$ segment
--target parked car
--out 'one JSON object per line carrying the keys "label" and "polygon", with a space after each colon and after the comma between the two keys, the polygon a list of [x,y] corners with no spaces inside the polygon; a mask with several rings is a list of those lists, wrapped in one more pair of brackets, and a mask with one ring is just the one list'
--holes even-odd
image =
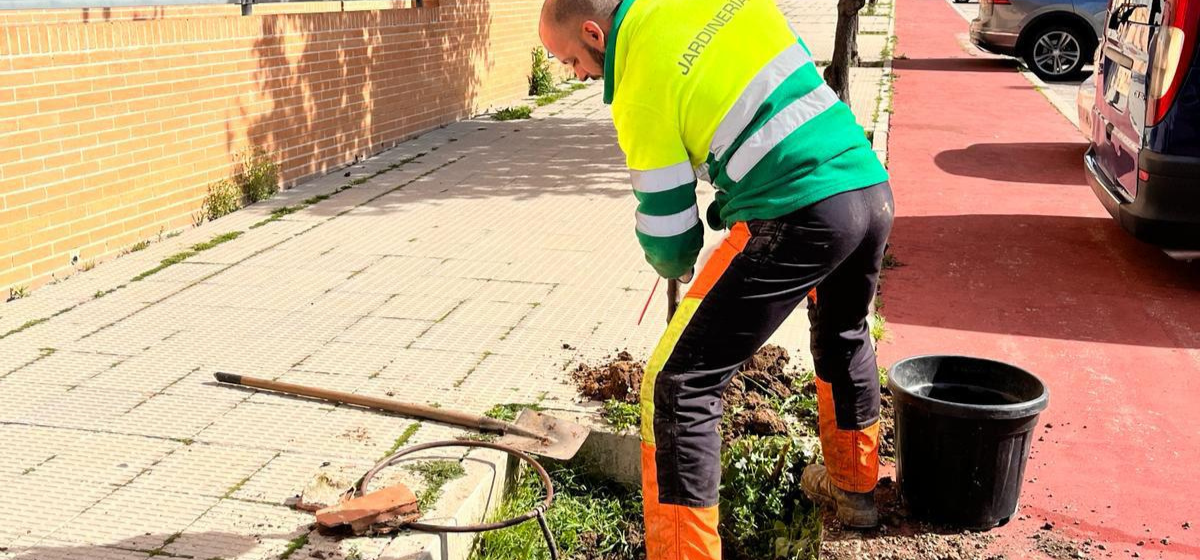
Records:
{"label": "parked car", "polygon": [[1106,18],[1102,49],[1097,58],[1092,143],[1084,158],[1087,178],[1097,196],[1118,222],[1135,237],[1166,249],[1168,253],[1181,258],[1193,258],[1200,252],[1200,40],[1200,0],[1114,0]]}
{"label": "parked car", "polygon": [[1092,60],[1103,25],[1107,0],[980,0],[978,16],[970,23],[970,38],[975,45],[989,52],[1023,58],[1030,70],[1046,81],[1072,80],[1079,77],[1084,66]]}

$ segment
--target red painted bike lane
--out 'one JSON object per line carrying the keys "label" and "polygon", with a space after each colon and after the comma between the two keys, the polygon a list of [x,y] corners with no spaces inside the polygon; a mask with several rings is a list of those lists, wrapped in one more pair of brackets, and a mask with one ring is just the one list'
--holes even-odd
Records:
{"label": "red painted bike lane", "polygon": [[1108,217],[1085,183],[1081,158],[1086,146],[1077,130],[1005,60],[971,56],[958,44],[968,25],[943,0],[897,0],[897,76],[889,151],[897,211],[891,249],[903,266],[886,272],[882,298],[890,334],[880,347],[882,365],[904,357],[929,353],[966,354],[1003,360],[1029,369],[1047,381],[1051,391],[1050,406],[1041,419],[1025,479],[1019,517],[996,531],[995,551],[1012,558],[1042,558],[1032,537],[1049,521],[1056,536],[1095,543],[1089,557],[1200,558],[1200,427],[1195,418],[1200,402],[1200,265],[1181,264],[1130,238]]}

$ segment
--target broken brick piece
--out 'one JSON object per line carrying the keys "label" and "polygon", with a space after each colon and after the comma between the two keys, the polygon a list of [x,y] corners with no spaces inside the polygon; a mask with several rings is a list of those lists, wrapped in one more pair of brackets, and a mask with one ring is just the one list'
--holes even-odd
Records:
{"label": "broken brick piece", "polygon": [[413,492],[404,485],[397,484],[344,501],[340,504],[316,511],[317,525],[326,530],[338,530],[347,527],[357,536],[372,531],[387,533],[419,517],[418,501]]}

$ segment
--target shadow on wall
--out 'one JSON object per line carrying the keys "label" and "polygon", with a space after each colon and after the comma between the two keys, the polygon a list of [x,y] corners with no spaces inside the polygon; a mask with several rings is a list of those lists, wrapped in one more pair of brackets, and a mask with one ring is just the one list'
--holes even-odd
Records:
{"label": "shadow on wall", "polygon": [[[1087,185],[1080,165],[1088,145],[1084,143],[1048,143],[1023,142],[1019,143],[977,143],[962,149],[942,151],[935,156],[935,164],[945,172],[960,176],[981,178],[1004,182],[1061,185]],[[1012,163],[1022,162],[1019,166]]]}
{"label": "shadow on wall", "polygon": [[[488,48],[492,19],[490,0],[441,0],[420,8],[261,16],[261,35],[253,47],[258,67],[254,75],[258,90],[270,107],[260,113],[240,106],[242,122],[250,121],[246,134],[251,145],[264,147],[276,155],[285,185],[376,153],[388,144],[437,126],[441,121],[468,117],[479,93],[480,77],[492,65]],[[236,150],[237,134],[227,124],[227,143],[231,152]]]}
{"label": "shadow on wall", "polygon": [[1200,288],[1200,266],[1174,261],[1154,248],[1134,240],[1110,218],[1069,216],[976,214],[968,215],[897,217],[892,234],[896,255],[904,266],[885,272],[886,316],[889,323],[934,327],[951,331],[983,332],[1025,337],[1096,342],[1149,347],[1190,348],[1200,347],[1200,298],[1194,297]]}

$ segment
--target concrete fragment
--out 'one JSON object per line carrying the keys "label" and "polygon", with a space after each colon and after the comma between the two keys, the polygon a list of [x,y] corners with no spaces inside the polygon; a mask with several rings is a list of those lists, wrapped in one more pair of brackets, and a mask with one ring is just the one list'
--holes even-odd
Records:
{"label": "concrete fragment", "polygon": [[352,490],[362,473],[360,468],[344,465],[335,467],[327,463],[322,466],[305,487],[293,505],[297,509],[314,512],[337,505]]}

